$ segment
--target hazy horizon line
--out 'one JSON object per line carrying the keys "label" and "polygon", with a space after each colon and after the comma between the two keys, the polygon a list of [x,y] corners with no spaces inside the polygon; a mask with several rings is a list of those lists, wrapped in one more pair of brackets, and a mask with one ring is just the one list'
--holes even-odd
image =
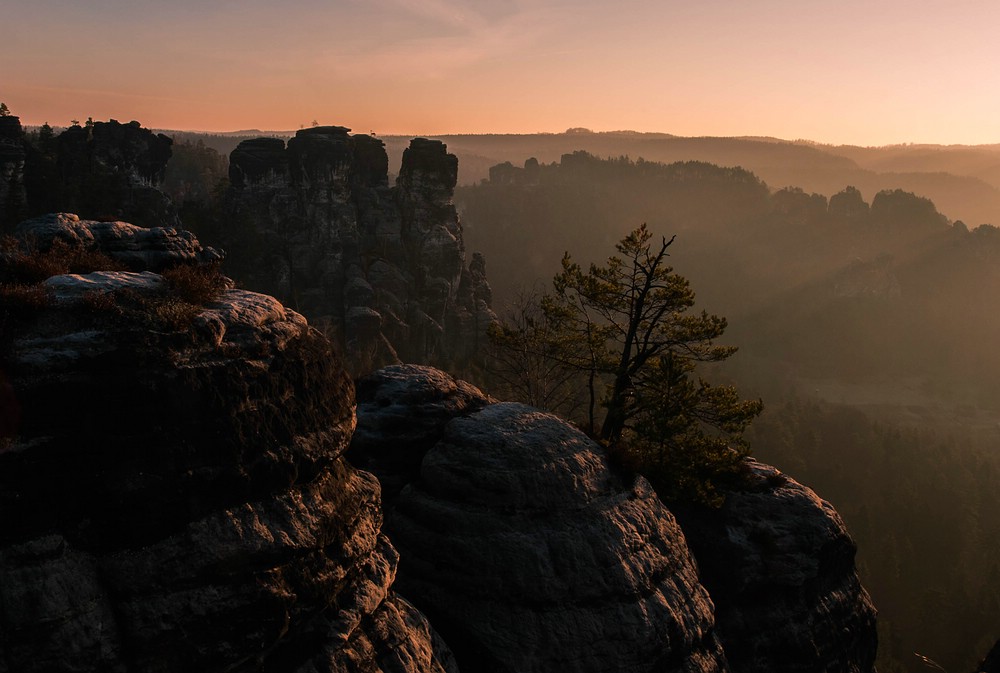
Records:
{"label": "hazy horizon line", "polygon": [[[710,134],[686,135],[664,131],[635,130],[631,129],[597,130],[584,127],[569,127],[561,131],[467,131],[411,132],[394,131],[381,133],[371,130],[367,132],[376,137],[395,138],[399,137],[416,138],[431,138],[443,136],[509,136],[513,137],[579,135],[609,135],[661,136],[680,139],[710,139],[764,141],[793,144],[807,144],[834,147],[884,148],[915,146],[954,147],[999,147],[1000,142],[967,143],[920,141],[887,142],[879,144],[815,140],[810,138],[789,138],[764,134],[752,134],[714,135]],[[143,127],[159,133],[186,133],[206,135],[245,136],[294,136],[298,131],[312,128],[338,126],[349,129],[352,134],[366,133],[340,124],[320,124],[287,129],[262,129],[256,128],[228,130],[179,128],[148,126],[139,121]],[[39,128],[48,122],[34,123],[22,122],[22,126],[27,129]],[[137,120],[123,121],[119,119],[95,120],[96,121],[118,121],[126,124]],[[72,125],[49,125],[57,129],[65,129]]]}

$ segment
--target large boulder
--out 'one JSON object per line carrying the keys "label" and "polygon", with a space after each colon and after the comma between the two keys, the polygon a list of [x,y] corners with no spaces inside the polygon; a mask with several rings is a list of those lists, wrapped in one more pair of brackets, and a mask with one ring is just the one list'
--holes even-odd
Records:
{"label": "large boulder", "polygon": [[431,367],[412,365],[396,365],[381,369],[359,380],[356,385],[359,423],[353,437],[348,457],[357,467],[377,474],[383,488],[383,503],[391,505],[404,486],[417,478],[424,455],[442,438],[445,426],[455,417],[472,413],[495,401],[470,384]]}
{"label": "large boulder", "polygon": [[721,510],[674,503],[667,509],[643,479],[619,474],[609,466],[601,448],[560,419],[520,405],[495,403],[472,386],[430,368],[389,367],[358,381],[358,426],[349,456],[375,473],[396,496],[384,500],[386,529],[401,553],[399,586],[428,614],[455,649],[460,664],[487,671],[572,670],[576,671],[705,670],[871,673],[876,649],[875,610],[859,581],[854,561],[855,546],[836,511],[816,494],[769,466],[749,461],[745,485],[728,492]]}

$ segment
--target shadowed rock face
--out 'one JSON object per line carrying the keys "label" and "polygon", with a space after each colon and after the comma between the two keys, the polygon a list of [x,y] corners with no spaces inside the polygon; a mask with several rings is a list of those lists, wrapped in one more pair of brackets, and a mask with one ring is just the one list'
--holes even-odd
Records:
{"label": "shadowed rock face", "polygon": [[452,198],[457,176],[457,161],[439,141],[415,139],[404,155],[396,187],[388,186],[388,159],[381,140],[365,135],[350,135],[347,128],[332,126],[300,130],[284,149],[279,139],[244,140],[230,156],[231,226],[225,241],[231,269],[246,285],[278,296],[317,323],[329,327],[341,335],[349,359],[356,371],[370,371],[373,366],[397,361],[424,362],[464,361],[485,345],[486,328],[496,319],[490,308],[491,295],[485,273],[485,262],[480,255],[467,269],[461,229]]}
{"label": "shadowed rock face", "polygon": [[0,225],[9,229],[26,217],[60,211],[79,213],[86,218],[105,220],[124,220],[142,227],[178,227],[180,223],[175,209],[169,198],[156,187],[163,182],[166,165],[171,156],[171,138],[142,128],[136,120],[123,125],[115,120],[96,122],[86,127],[72,126],[55,138],[42,136],[27,144],[17,116],[0,117]]}
{"label": "shadowed rock face", "polygon": [[750,485],[739,491],[727,492],[725,505],[718,511],[687,507],[674,508],[702,572],[702,581],[715,601],[717,626],[733,671],[741,673],[805,673],[819,670],[857,673],[873,671],[877,644],[875,608],[859,580],[854,562],[856,548],[841,518],[829,503],[772,467],[751,461]]}
{"label": "shadowed rock face", "polygon": [[[449,652],[420,613],[392,590],[398,555],[381,531],[379,485],[371,475],[355,470],[342,457],[355,426],[353,388],[328,341],[271,296],[227,289],[209,304],[173,311],[158,273],[130,271],[57,276],[44,282],[50,299],[16,313],[16,330],[6,335],[1,365],[8,384],[0,393],[14,399],[20,411],[0,440],[0,671],[390,671],[402,673],[455,671]],[[131,252],[140,261],[161,252],[156,237],[140,236]],[[92,231],[75,218],[64,218],[68,232]],[[148,307],[148,315],[136,313],[135,305]]]}
{"label": "shadowed rock face", "polygon": [[[560,419],[518,404],[492,403],[474,388],[428,368],[390,367],[359,383],[359,428],[351,454],[369,454],[379,474],[385,466],[393,483],[410,479],[387,512],[386,528],[402,556],[399,580],[453,646],[461,666],[478,671],[728,671],[714,632],[711,601],[701,585],[680,529],[644,479],[624,480],[613,473],[599,447]],[[373,446],[394,447],[404,456],[397,464],[384,460],[389,449],[368,453]],[[404,420],[407,407],[416,430],[412,442]],[[418,467],[411,458],[424,455]]]}

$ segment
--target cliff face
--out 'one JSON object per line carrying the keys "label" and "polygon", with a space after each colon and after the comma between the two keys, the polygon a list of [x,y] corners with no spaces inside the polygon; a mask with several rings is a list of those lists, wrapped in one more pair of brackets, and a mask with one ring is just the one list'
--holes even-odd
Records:
{"label": "cliff face", "polygon": [[[188,235],[172,230],[136,230],[122,223],[95,223],[64,215],[21,226],[41,250],[104,241],[128,242],[124,250],[103,247],[129,269],[54,276],[37,285],[6,286],[0,307],[4,415],[0,445],[0,671],[363,671],[453,672],[450,655],[422,615],[392,590],[398,554],[382,533],[378,481],[354,469],[342,458],[355,424],[352,386],[330,345],[297,314],[266,295],[225,288],[204,305],[176,296],[167,268],[213,258]],[[8,272],[17,251],[6,250],[1,261]]]}
{"label": "cliff face", "polygon": [[415,139],[405,153],[395,188],[388,185],[388,159],[381,141],[366,135],[352,135],[344,127],[320,127],[299,131],[284,148],[281,140],[264,138],[241,142],[230,158],[230,232],[223,243],[230,252],[230,269],[248,285],[275,295],[342,336],[349,357],[359,371],[397,360],[424,362],[465,361],[485,344],[485,330],[496,319],[490,308],[491,294],[485,279],[485,261],[478,255],[467,268],[461,229],[452,200],[458,163],[441,142]]}
{"label": "cliff face", "polygon": [[429,368],[389,367],[358,382],[358,426],[349,455],[355,463],[373,471],[397,496],[386,499],[386,528],[401,553],[400,584],[455,647],[460,666],[476,660],[489,671],[566,670],[729,670],[738,671],[872,671],[876,644],[874,610],[856,575],[853,544],[836,512],[807,489],[769,467],[753,463],[750,484],[729,494],[721,511],[666,510],[642,478],[630,481],[610,471],[598,447],[560,420],[518,405],[496,404],[471,387]]}

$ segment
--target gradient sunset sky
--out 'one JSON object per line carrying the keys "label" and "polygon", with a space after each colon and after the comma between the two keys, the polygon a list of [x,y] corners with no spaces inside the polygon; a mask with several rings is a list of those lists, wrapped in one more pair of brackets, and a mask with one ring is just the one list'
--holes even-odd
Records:
{"label": "gradient sunset sky", "polygon": [[855,0],[636,1],[482,0],[210,0],[33,0],[6,4],[0,29],[0,97],[25,124],[67,125],[71,119],[135,119],[152,128],[215,130],[259,129],[290,130],[316,121],[384,134],[561,132],[569,127],[666,132],[681,135],[754,135],[867,145],[913,142],[1000,143],[1000,2],[989,1]]}

